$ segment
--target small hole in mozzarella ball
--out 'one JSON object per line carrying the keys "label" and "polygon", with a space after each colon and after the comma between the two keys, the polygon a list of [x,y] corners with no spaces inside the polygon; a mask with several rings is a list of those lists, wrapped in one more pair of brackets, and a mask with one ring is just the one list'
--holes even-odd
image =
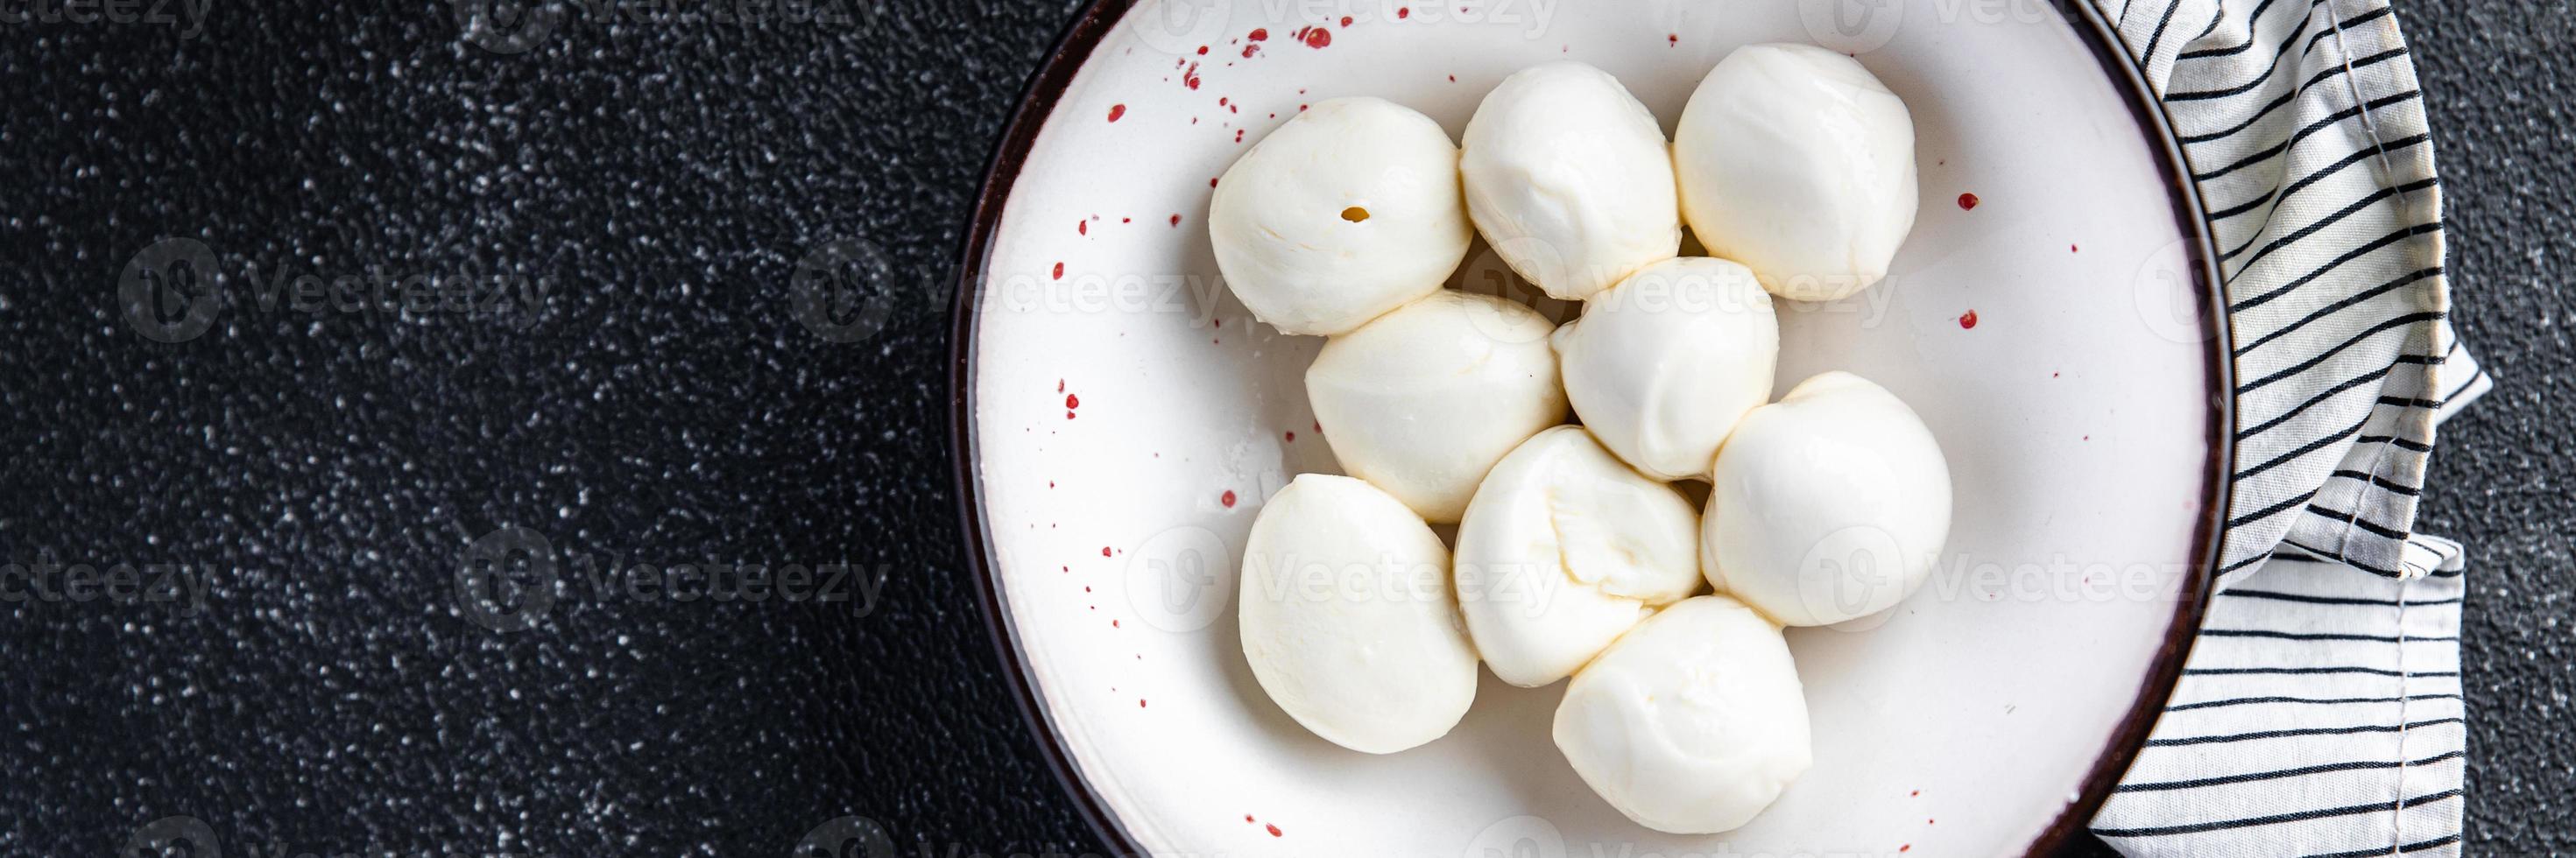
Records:
{"label": "small hole in mozzarella ball", "polygon": [[[1338,336],[1439,289],[1464,258],[1473,236],[1458,177],[1458,149],[1438,123],[1408,108],[1377,98],[1341,98],[1316,103],[1267,134],[1228,169],[1212,192],[1207,226],[1215,258],[1227,286],[1257,318],[1286,334]],[[1351,228],[1354,212],[1365,219],[1366,229]]]}

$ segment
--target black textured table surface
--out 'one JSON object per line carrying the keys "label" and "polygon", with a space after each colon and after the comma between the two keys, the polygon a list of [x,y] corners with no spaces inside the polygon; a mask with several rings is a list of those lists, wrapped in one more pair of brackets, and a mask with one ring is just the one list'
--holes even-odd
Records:
{"label": "black textured table surface", "polygon": [[[138,568],[130,582],[53,573],[54,595],[0,601],[0,855],[106,855],[157,819],[196,819],[228,853],[782,855],[817,825],[851,814],[877,820],[907,855],[1100,850],[1046,769],[1006,691],[961,564],[945,428],[946,280],[983,164],[1021,87],[1077,4],[815,1],[850,20],[817,24],[799,3],[762,4],[768,20],[673,20],[668,4],[609,23],[577,10],[528,43],[470,44],[444,2],[263,9],[200,1],[106,7],[176,19],[0,22],[0,454],[0,563]],[[2437,126],[2460,329],[2500,379],[2491,398],[2447,429],[2422,527],[2469,543],[2474,563],[2464,642],[2473,721],[2468,809],[2472,852],[2576,850],[2572,545],[2569,299],[2559,285],[2575,231],[2576,131],[2567,115],[2576,23],[2565,3],[2402,5]],[[839,344],[799,324],[789,288],[799,262],[847,238],[874,244],[902,290],[881,333]],[[468,549],[531,538],[554,549],[563,596],[504,616],[473,610],[454,573]],[[159,306],[150,335],[125,315],[119,277],[145,249],[194,260],[231,300],[203,317]],[[773,569],[763,599],[718,602],[608,579],[749,563]]]}

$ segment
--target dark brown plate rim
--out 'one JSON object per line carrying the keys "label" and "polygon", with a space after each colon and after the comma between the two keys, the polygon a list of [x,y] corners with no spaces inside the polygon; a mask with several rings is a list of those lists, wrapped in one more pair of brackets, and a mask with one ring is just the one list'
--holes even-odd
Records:
{"label": "dark brown plate rim", "polygon": [[[2093,53],[2126,101],[2162,172],[2188,250],[2204,335],[2212,350],[2206,382],[2211,406],[2206,433],[2211,453],[2204,470],[2204,508],[2194,534],[2199,560],[2178,590],[2176,610],[2138,695],[2070,802],[2029,845],[2028,856],[2068,853],[2141,749],[2181,674],[2207,607],[2232,487],[2227,479],[2233,460],[2233,342],[2203,203],[2167,114],[2132,61],[2120,50],[2115,26],[2083,0],[2051,0],[2054,6]],[[1043,709],[1003,607],[976,477],[971,394],[976,305],[1005,205],[1039,133],[1080,68],[1138,0],[1093,0],[1071,23],[1028,84],[992,156],[965,236],[951,304],[950,394],[952,463],[965,548],[965,565],[1014,698],[1049,767],[1099,837],[1117,856],[1146,854],[1081,778]]]}

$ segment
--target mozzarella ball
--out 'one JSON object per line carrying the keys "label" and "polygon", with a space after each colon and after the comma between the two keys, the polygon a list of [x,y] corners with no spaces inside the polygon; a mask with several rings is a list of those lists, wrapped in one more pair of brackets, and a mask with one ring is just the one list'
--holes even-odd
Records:
{"label": "mozzarella ball", "polygon": [[1464,633],[1448,578],[1449,554],[1430,528],[1395,499],[1355,478],[1303,473],[1268,500],[1250,531],[1245,550],[1239,610],[1240,636],[1246,657],[1260,686],[1291,717],[1318,736],[1353,750],[1384,755],[1417,746],[1446,734],[1467,711],[1475,693],[1477,657]]}
{"label": "mozzarella ball", "polygon": [[1469,215],[1495,251],[1521,276],[1557,299],[1581,300],[1609,286],[1644,265],[1675,256],[1680,242],[1680,223],[1670,150],[1655,117],[1611,75],[1581,62],[1559,61],[1530,67],[1508,77],[1487,95],[1463,134],[1461,166]]}
{"label": "mozzarella ball", "polygon": [[1261,139],[1226,171],[1214,192],[1208,227],[1220,271],[1238,298],[1260,319],[1289,334],[1338,335],[1438,289],[1463,258],[1471,237],[1457,173],[1459,152],[1436,122],[1410,109],[1376,98],[1341,98],[1316,103]]}
{"label": "mozzarella ball", "polygon": [[1554,717],[1553,738],[1574,769],[1596,793],[1637,823],[1666,833],[1715,834],[1740,827],[1768,806],[1811,764],[1811,737],[1803,691],[1780,627],[1742,604],[1725,596],[1702,596],[1666,608],[1617,641],[1573,679]]}
{"label": "mozzarella ball", "polygon": [[1878,385],[1846,372],[1825,372],[1802,382],[1780,401],[1747,415],[1717,457],[1702,535],[1702,567],[1714,586],[1790,626],[1825,625],[1877,613],[1895,605],[1923,582],[1951,526],[1952,488],[1946,460],[1930,432],[1911,408]]}
{"label": "mozzarella ball", "polygon": [[1306,386],[1316,420],[1344,470],[1386,491],[1432,522],[1457,522],[1481,480],[1497,461],[1538,431],[1565,421],[1569,408],[1547,340],[1551,327],[1546,319],[1522,304],[1486,295],[1442,290],[1328,342],[1306,372]]}
{"label": "mozzarella ball", "polygon": [[1553,338],[1571,405],[1602,443],[1640,471],[1665,481],[1706,475],[1718,447],[1741,416],[1765,402],[1773,384],[1778,348],[1778,326],[1771,299],[1745,267],[1722,259],[1689,256],[1652,264],[1587,302],[1579,319],[1558,330]]}
{"label": "mozzarella ball", "polygon": [[1915,219],[1918,193],[1913,128],[1906,105],[1858,62],[1843,54],[1810,45],[1756,44],[1735,50],[1709,73],[1691,97],[1676,128],[1674,154],[1682,213],[1697,238],[1712,254],[1743,262],[1779,297],[1805,301],[1833,300],[1853,294],[1882,279]]}
{"label": "mozzarella ball", "polygon": [[1539,433],[1497,464],[1474,495],[1457,533],[1456,584],[1470,637],[1493,672],[1504,681],[1527,688],[1545,685],[1570,675],[1658,607],[1686,598],[1700,585],[1697,510],[1673,488],[1639,474],[1605,450],[1580,426],[1559,426]]}

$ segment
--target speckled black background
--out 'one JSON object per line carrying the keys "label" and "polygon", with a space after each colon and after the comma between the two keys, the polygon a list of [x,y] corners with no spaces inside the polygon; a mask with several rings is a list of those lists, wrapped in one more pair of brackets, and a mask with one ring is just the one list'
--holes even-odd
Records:
{"label": "speckled black background", "polygon": [[[119,848],[147,820],[200,818],[231,853],[294,852],[780,855],[816,824],[851,813],[879,820],[908,855],[1097,850],[1011,705],[963,570],[947,461],[946,281],[984,162],[1022,86],[1078,4],[897,2],[845,24],[568,20],[518,54],[463,42],[455,8],[419,0],[380,11],[365,3],[217,4],[194,39],[177,26],[17,23],[0,31],[0,560],[178,565],[204,587],[201,603],[0,602],[0,855],[99,855]],[[2471,851],[2576,850],[2570,495],[2568,269],[2576,134],[2566,114],[2576,29],[2566,3],[2402,3],[2441,147],[2460,328],[2502,380],[2487,402],[2446,429],[2423,527],[2468,541],[2475,562],[2465,636],[2472,707]],[[579,577],[534,631],[496,633],[461,610],[452,571],[471,540],[507,526],[623,564],[848,564],[884,581],[873,599],[748,605],[606,598]],[[281,272],[545,284],[536,312],[307,313],[254,303]],[[185,342],[147,340],[125,319],[116,286],[127,259],[169,235],[201,240],[233,305]],[[882,333],[838,344],[799,324],[790,294],[797,262],[840,238],[873,243],[893,300]]]}

